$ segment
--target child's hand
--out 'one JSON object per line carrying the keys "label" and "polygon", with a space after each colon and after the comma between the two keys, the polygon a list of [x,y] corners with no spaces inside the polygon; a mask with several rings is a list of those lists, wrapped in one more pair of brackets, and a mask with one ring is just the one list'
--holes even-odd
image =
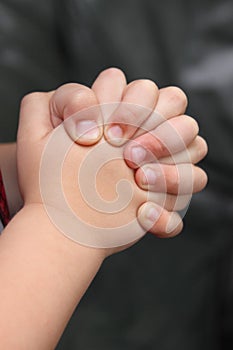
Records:
{"label": "child's hand", "polygon": [[[158,129],[153,125],[157,118],[139,115],[147,118],[145,130],[156,128],[153,132],[144,134],[135,140],[131,140],[125,147],[113,147],[102,138],[101,112],[99,113],[98,100],[106,98],[105,102],[121,101],[123,89],[128,94],[132,88],[125,88],[126,83],[121,72],[115,70],[102,73],[92,90],[77,84],[63,86],[55,92],[45,93],[35,93],[28,96],[22,102],[18,135],[18,168],[20,187],[24,200],[24,206],[9,223],[1,235],[0,254],[0,299],[1,303],[0,332],[1,344],[4,349],[31,348],[36,344],[39,349],[54,349],[56,344],[73,312],[98,270],[106,256],[122,248],[95,249],[76,244],[59,233],[65,222],[64,233],[77,240],[75,229],[78,233],[78,242],[96,246],[110,246],[102,243],[109,243],[109,226],[114,228],[115,245],[125,243],[119,240],[116,231],[131,244],[145,232],[136,220],[137,208],[149,199],[151,205],[161,213],[160,217],[155,219],[154,213],[149,212],[154,220],[148,225],[145,221],[148,212],[144,203],[139,212],[139,219],[142,225],[150,228],[153,233],[168,237],[179,232],[182,226],[181,220],[177,214],[173,213],[176,197],[179,201],[179,208],[183,207],[179,193],[186,194],[203,188],[207,175],[188,164],[188,152],[193,163],[201,159],[206,151],[205,143],[196,137],[197,131],[196,123],[188,117],[174,117],[181,113],[180,108],[176,109],[179,101],[168,103],[169,89],[161,90],[158,96],[153,83],[140,81],[132,84],[133,91],[128,103],[135,93],[134,87],[140,86],[142,100],[137,102],[148,108],[148,95],[151,99],[158,97],[157,107],[163,105],[163,114],[168,118],[172,117],[171,124],[164,122]],[[139,166],[149,161],[152,173],[160,163],[154,161],[153,154],[160,159],[162,175],[156,183],[147,185],[141,182],[145,174]],[[116,195],[116,182],[125,178],[131,185],[133,198],[128,203],[123,201],[128,198],[128,184],[123,184],[123,196],[119,191],[119,202]],[[133,132],[145,132],[129,119],[131,126],[125,128],[129,139]],[[82,137],[77,139],[77,133],[83,132],[86,127],[90,132],[87,138]],[[82,219],[80,231],[80,220],[76,227],[68,227],[74,222],[75,215]],[[99,121],[100,131],[90,128],[95,120]],[[122,233],[122,226],[130,221],[130,229]],[[140,151],[132,152],[133,147],[143,146],[145,152]],[[131,106],[121,103],[122,112],[118,117],[124,116],[124,109]],[[79,142],[94,146],[86,147],[75,144],[72,138]],[[101,107],[101,111],[112,116],[107,105],[107,109]],[[104,234],[90,236],[99,227],[103,228],[97,232]],[[132,158],[144,154],[144,158],[139,161]],[[175,168],[181,178],[181,187],[177,188],[179,182]],[[104,201],[99,201],[94,186]],[[108,162],[98,170],[98,164],[102,165],[106,159]],[[68,119],[54,130],[54,126],[58,125],[66,118]],[[100,203],[104,212],[96,210]],[[167,233],[167,225],[171,225],[171,233]],[[193,174],[187,176],[187,169],[192,170]],[[77,121],[82,121],[81,128],[76,125]],[[151,175],[147,173],[146,179],[151,181]],[[121,211],[117,204],[125,204]],[[150,86],[148,93],[144,94],[146,87]],[[109,125],[105,124],[106,137]],[[125,156],[128,167],[123,159],[123,150]],[[162,196],[156,192],[162,188]],[[116,77],[109,80],[109,74]],[[106,213],[110,207],[113,213]],[[75,113],[75,118],[67,118]],[[131,167],[137,169],[135,174]],[[97,175],[96,182],[92,176]],[[131,222],[136,229],[134,233]],[[92,122],[86,122],[90,117]],[[176,162],[181,164],[176,168]],[[91,202],[93,197],[97,202]],[[169,143],[172,138],[175,142]]]}
{"label": "child's hand", "polygon": [[[121,70],[112,68],[102,72],[97,78],[92,87],[100,104],[113,104],[109,121],[104,130],[105,136],[111,143],[111,134],[117,136],[115,140],[119,141],[119,137],[133,138],[135,142],[128,142],[124,153],[127,164],[133,169],[137,169],[135,179],[139,187],[145,190],[149,188],[151,192],[156,192],[156,204],[148,203],[141,211],[142,215],[139,219],[140,223],[154,234],[167,237],[166,230],[169,218],[173,211],[172,217],[178,219],[176,212],[189,203],[191,194],[202,190],[206,184],[207,176],[199,167],[193,166],[207,154],[206,142],[198,135],[198,126],[195,120],[183,114],[187,106],[187,98],[181,89],[174,87],[170,87],[159,90],[152,81],[144,80],[137,80],[127,85],[125,76]],[[73,85],[73,102],[66,109],[65,116],[60,109],[56,113],[55,124],[75,112],[77,108],[77,96]],[[57,101],[61,100],[61,96],[65,97],[65,90],[63,86],[57,93]],[[153,212],[154,223],[153,227],[146,217],[146,213]],[[80,139],[76,142],[90,144],[97,140]],[[96,119],[99,124],[99,114],[96,113],[90,123],[85,125],[91,125]],[[166,194],[166,204],[162,211],[157,205],[161,206],[164,202],[164,194]],[[87,100],[92,104],[96,103],[96,99],[89,96]],[[155,215],[158,210],[163,214],[155,221]],[[171,232],[172,236],[180,231],[181,225],[178,230]],[[112,122],[113,131],[108,133]],[[145,171],[148,175],[145,182]]]}
{"label": "child's hand", "polygon": [[[119,146],[119,137],[134,139],[134,142],[128,142],[124,153],[126,162],[130,168],[137,169],[135,179],[139,187],[145,190],[149,188],[151,192],[156,192],[156,204],[148,203],[141,212],[142,214],[139,219],[141,225],[156,235],[167,237],[171,235],[165,234],[169,218],[173,212],[172,217],[178,219],[176,211],[182,209],[189,203],[191,194],[200,191],[205,187],[207,180],[206,174],[198,167],[193,166],[207,154],[207,146],[205,140],[198,136],[198,126],[196,121],[184,114],[187,106],[187,98],[182,90],[173,86],[159,90],[153,82],[148,80],[137,80],[127,85],[125,76],[121,70],[112,68],[102,72],[97,78],[92,87],[96,97],[90,94],[85,100],[84,107],[87,106],[86,100],[90,105],[96,103],[96,98],[100,104],[112,105],[110,114],[109,121],[104,130],[105,136],[110,142],[114,132]],[[56,125],[68,116],[76,112],[78,95],[75,91],[75,86],[69,86],[73,96],[72,103],[65,108],[65,113],[60,109],[56,109],[53,119],[53,124]],[[62,87],[57,92],[57,102],[66,99],[65,95],[68,90]],[[98,112],[93,115],[89,123],[83,123],[90,127],[96,121],[101,124]],[[81,144],[91,144],[97,141],[95,137],[91,140],[83,138],[76,140]],[[145,216],[150,212],[155,214],[150,216],[154,221],[154,226]],[[155,220],[155,216],[159,209],[161,214],[159,220]],[[166,194],[166,204],[161,212],[161,207],[164,202],[164,194]],[[181,224],[177,230],[170,233],[174,236],[181,228]],[[109,134],[110,125],[115,126]],[[148,176],[145,184],[145,170]],[[75,139],[75,135],[71,133],[71,137]],[[103,132],[101,126],[99,135]]]}
{"label": "child's hand", "polygon": [[[101,104],[109,103],[113,101],[121,103],[110,116],[109,123],[105,128],[105,136],[111,142],[109,135],[109,126],[114,126],[113,130],[127,139],[134,138],[132,142],[127,143],[124,154],[126,162],[132,169],[136,169],[135,179],[139,187],[157,193],[154,197],[156,203],[148,203],[141,207],[142,215],[138,218],[141,225],[156,235],[162,237],[169,237],[180,232],[182,225],[178,226],[176,230],[172,230],[169,235],[165,234],[170,217],[178,221],[178,217],[175,212],[184,208],[190,202],[191,194],[202,190],[206,185],[207,177],[203,170],[194,165],[204,158],[207,152],[207,146],[205,140],[198,135],[198,125],[194,119],[184,114],[187,107],[187,98],[183,91],[176,87],[168,87],[159,90],[151,80],[136,80],[127,85],[125,76],[120,69],[111,68],[104,71],[98,76],[92,88]],[[146,216],[150,212],[155,214],[152,218],[156,216],[156,211],[161,213],[159,219],[155,221],[152,227]],[[163,210],[157,206],[163,206]],[[166,198],[164,203],[164,194]]]}
{"label": "child's hand", "polygon": [[[203,188],[206,181],[206,176],[199,168],[181,165],[162,165],[150,163],[149,172],[144,171],[145,165],[136,172],[136,181],[142,189],[135,185],[132,171],[125,164],[122,159],[115,160],[111,158],[123,156],[123,148],[115,148],[102,141],[92,148],[83,147],[73,144],[64,162],[62,178],[62,185],[68,202],[75,214],[87,224],[85,228],[90,225],[100,228],[102,232],[108,232],[107,228],[113,228],[125,234],[120,227],[129,223],[134,223],[128,229],[125,240],[118,240],[109,242],[106,238],[98,240],[98,236],[89,240],[90,234],[81,233],[77,238],[75,233],[63,232],[80,242],[89,245],[104,247],[121,245],[125,242],[131,242],[142,236],[145,231],[135,220],[138,208],[143,205],[140,210],[139,220],[144,228],[160,236],[170,237],[180,232],[182,228],[182,222],[178,215],[173,210],[182,209],[187,203],[186,194],[190,200],[190,194]],[[53,127],[59,124],[62,120],[67,119],[67,128],[60,127],[61,134],[57,142],[56,151],[47,165],[48,169],[46,180],[49,189],[53,189],[51,199],[45,192],[47,209],[55,206],[60,214],[64,208],[59,201],[54,200],[54,195],[61,184],[54,185],[54,173],[49,173],[49,168],[53,171],[58,157],[63,150],[63,146],[71,146],[71,138],[67,136],[66,129],[77,142],[86,144],[95,143],[102,138],[102,122],[98,107],[90,109],[87,114],[85,109],[101,102],[118,101],[122,96],[123,81],[122,74],[117,71],[115,83],[111,88],[114,79],[109,79],[109,72],[102,73],[93,86],[93,91],[78,84],[70,84],[63,86],[56,91],[46,94],[33,94],[26,97],[22,103],[20,127],[18,137],[18,147],[19,175],[21,188],[26,204],[39,203],[43,202],[40,194],[39,175],[42,152],[49,138],[53,133]],[[137,147],[142,145],[145,152],[145,160],[141,163],[153,162],[153,153],[158,158],[163,157],[163,162],[168,164],[175,161],[168,153],[175,153],[179,163],[189,162],[183,148],[191,144],[190,151],[193,162],[197,160],[196,155],[201,144],[205,154],[205,143],[197,139],[193,142],[198,131],[197,125],[191,118],[183,116],[173,118],[170,123],[164,122],[160,127],[154,128],[153,133],[145,133],[142,129],[136,129],[139,125],[130,119],[132,115],[132,110],[125,113],[125,108],[131,105],[122,103],[118,108],[119,118],[124,114],[126,122],[131,123],[131,128],[135,127],[134,133],[144,132],[142,136],[127,145],[125,149],[126,162],[132,167],[137,168],[140,164],[132,159],[132,146]],[[98,185],[98,190],[106,202],[114,200],[116,182],[123,178],[130,182],[133,187],[133,198],[124,210],[119,210],[113,214],[99,212],[96,207],[96,203],[86,203],[80,192],[81,187],[77,187],[77,176],[81,163],[86,159],[88,152],[92,151],[91,157],[96,161],[96,155],[103,145],[108,152],[108,165],[103,168]],[[147,130],[153,129],[158,120],[149,116],[145,112],[154,105],[166,107],[165,99],[166,91],[158,96],[158,92],[153,82],[143,81],[133,82],[126,90],[125,97],[127,103],[138,103],[146,108],[140,110],[142,115],[140,124],[145,120],[150,123],[143,127]],[[81,122],[82,126],[79,130],[84,131],[84,127],[92,128],[87,139],[83,137],[76,139],[79,135],[74,132],[75,128],[70,128],[68,117],[82,110],[73,120]],[[151,181],[150,173],[156,170],[159,181],[149,185],[143,181],[147,173],[146,180]],[[88,172],[86,181],[90,180],[90,186],[95,180],[95,174]],[[173,117],[168,107],[170,100],[167,96],[167,114],[167,118]],[[169,144],[173,134],[180,136],[175,138],[175,143]],[[93,128],[96,119],[100,127],[99,131]],[[127,137],[133,137],[132,130],[127,132]],[[178,101],[174,104],[174,115],[179,114],[175,108]],[[166,196],[156,192],[169,192]],[[179,175],[181,183],[186,185],[179,187]],[[88,116],[92,118],[90,122],[86,122]],[[104,130],[107,137],[108,125]],[[134,112],[138,113],[140,109],[134,108]],[[72,221],[69,216],[67,223]],[[161,143],[166,145],[161,148]],[[151,192],[144,191],[148,188]]]}
{"label": "child's hand", "polygon": [[[141,238],[146,233],[137,220],[137,210],[147,199],[147,192],[138,187],[134,179],[134,171],[128,167],[123,158],[123,147],[113,147],[101,137],[100,142],[91,147],[81,146],[73,142],[69,135],[76,120],[84,120],[86,112],[90,115],[94,115],[99,106],[82,111],[72,117],[67,119],[55,129],[51,123],[49,106],[56,106],[57,94],[70,92],[70,88],[83,89],[78,85],[67,85],[62,87],[55,93],[29,95],[22,102],[18,135],[18,164],[20,185],[26,206],[31,206],[35,204],[44,205],[48,215],[58,229],[75,241],[88,246],[102,248],[110,248],[123,246]],[[124,179],[120,186],[119,200],[116,193],[116,184]],[[64,106],[69,105],[70,93],[60,108],[64,111]],[[114,251],[106,249],[106,255]]]}

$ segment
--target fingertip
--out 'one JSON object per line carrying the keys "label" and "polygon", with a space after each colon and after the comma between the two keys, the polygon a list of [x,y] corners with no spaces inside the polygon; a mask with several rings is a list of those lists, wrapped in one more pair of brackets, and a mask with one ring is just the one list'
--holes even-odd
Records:
{"label": "fingertip", "polygon": [[208,176],[206,172],[201,168],[197,166],[194,166],[194,174],[195,178],[194,183],[194,193],[200,192],[201,191],[207,186],[208,182]]}
{"label": "fingertip", "polygon": [[198,161],[201,160],[206,157],[206,156],[208,152],[208,145],[206,140],[202,137],[198,135],[196,139],[199,144],[198,151]]}
{"label": "fingertip", "polygon": [[138,212],[138,220],[141,226],[148,231],[152,232],[151,231],[158,221],[162,213],[162,208],[155,204],[156,203],[146,202],[139,207]]}
{"label": "fingertip", "polygon": [[103,127],[102,125],[97,122],[99,121],[88,119],[83,119],[75,117],[71,117],[64,121],[64,126],[68,134],[71,138],[72,140],[78,144],[86,146],[90,146],[95,144],[102,138],[103,134]]}
{"label": "fingertip", "polygon": [[105,103],[120,102],[126,85],[127,84],[125,75],[121,69],[112,67],[113,68],[108,68],[101,72],[97,77],[92,85],[92,89],[95,93],[98,99],[99,103]]}
{"label": "fingertip", "polygon": [[36,137],[40,138],[44,136],[53,129],[53,126],[50,119],[49,110],[49,103],[52,92],[33,92],[24,96],[21,101],[20,110],[19,126],[18,130],[17,137],[20,137],[25,134],[27,138],[32,137]]}
{"label": "fingertip", "polygon": [[131,140],[126,146],[124,150],[124,158],[128,166],[133,169],[136,169],[143,165],[147,160],[148,156],[148,149],[141,144],[135,140]]}
{"label": "fingertip", "polygon": [[173,237],[177,235],[182,231],[183,227],[183,223],[182,219],[177,212],[169,212],[163,208],[154,203],[150,202],[146,202],[139,208],[138,213],[138,220],[141,226],[149,232],[153,234],[159,238],[169,238]]}
{"label": "fingertip", "polygon": [[138,79],[129,83],[126,87],[124,93],[124,97],[127,93],[129,95],[130,90],[132,89],[132,92],[134,95],[137,88],[144,94],[148,96],[149,94],[154,99],[153,103],[153,107],[154,106],[157,100],[159,92],[159,89],[155,82],[149,79]]}
{"label": "fingertip", "polygon": [[137,186],[141,188],[141,184],[142,180],[141,179],[142,175],[142,171],[141,168],[138,168],[135,172],[135,181],[137,185]]}
{"label": "fingertip", "polygon": [[203,181],[203,189],[208,185],[209,179],[209,178],[206,172],[202,169],[204,178]]}
{"label": "fingertip", "polygon": [[173,237],[182,231],[183,227],[183,223],[182,219],[178,213],[176,212],[171,212],[169,216],[169,217],[168,221],[166,225],[165,232],[166,236],[171,237]]}
{"label": "fingertip", "polygon": [[192,124],[193,128],[193,133],[196,135],[198,135],[199,131],[199,125],[196,119],[190,116],[187,116],[185,115],[189,122]]}
{"label": "fingertip", "polygon": [[116,124],[111,124],[113,125],[106,125],[104,129],[104,134],[105,138],[111,145],[116,146],[121,146],[128,141],[124,137],[124,133],[123,129],[120,125]]}
{"label": "fingertip", "polygon": [[[158,105],[158,110],[160,110],[165,116],[167,113],[167,117],[169,120],[170,116],[174,116],[179,115],[183,113],[184,113],[187,108],[188,104],[188,98],[186,94],[182,89],[177,86],[169,86],[164,88],[160,89],[160,97]],[[169,109],[169,105],[173,107],[173,111],[172,113],[172,109]],[[168,106],[166,108],[166,104],[167,102]]]}
{"label": "fingertip", "polygon": [[120,79],[126,83],[126,77],[124,73],[120,68],[114,67],[110,67],[105,69],[99,73],[98,77],[103,77],[107,76],[109,78],[116,79]]}
{"label": "fingertip", "polygon": [[186,112],[185,111],[186,109],[188,104],[188,100],[186,94],[180,88],[173,86],[169,86],[159,90],[159,96],[157,104],[155,110],[165,118],[163,119],[168,119],[181,115]]}

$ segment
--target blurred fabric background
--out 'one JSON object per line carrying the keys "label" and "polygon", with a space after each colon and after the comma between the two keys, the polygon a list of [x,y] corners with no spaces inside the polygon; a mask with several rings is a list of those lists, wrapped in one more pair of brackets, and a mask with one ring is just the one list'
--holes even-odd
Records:
{"label": "blurred fabric background", "polygon": [[27,92],[51,90],[66,82],[78,82],[90,85],[100,71],[111,66],[119,67],[125,72],[129,81],[139,78],[153,79],[159,86],[176,85],[184,89],[189,98],[189,114],[195,117],[200,124],[200,133],[207,139],[209,146],[209,155],[202,164],[209,174],[209,185],[203,193],[194,196],[185,221],[185,228],[182,235],[174,239],[160,240],[148,234],[141,242],[129,250],[112,257],[106,261],[74,315],[56,350],[84,349],[91,350],[105,349],[120,350],[154,349],[165,350],[218,350],[233,349],[233,164],[233,0],[165,0],[161,1],[149,0],[0,0],[0,95],[1,117],[0,142],[15,141],[20,100]]}

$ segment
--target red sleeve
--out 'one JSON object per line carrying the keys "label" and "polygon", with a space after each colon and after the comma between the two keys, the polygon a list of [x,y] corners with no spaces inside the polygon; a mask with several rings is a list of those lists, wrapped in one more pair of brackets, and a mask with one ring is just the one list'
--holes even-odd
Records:
{"label": "red sleeve", "polygon": [[7,202],[6,195],[3,182],[1,171],[0,172],[0,217],[4,226],[6,226],[10,220],[10,218],[8,206]]}

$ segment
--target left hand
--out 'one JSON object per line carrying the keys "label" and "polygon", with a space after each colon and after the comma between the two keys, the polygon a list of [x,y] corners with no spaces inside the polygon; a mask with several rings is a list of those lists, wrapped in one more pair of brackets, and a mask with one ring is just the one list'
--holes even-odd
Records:
{"label": "left hand", "polygon": [[[187,107],[187,98],[184,92],[176,87],[168,87],[159,90],[155,83],[149,80],[136,80],[127,85],[124,73],[120,69],[111,68],[101,72],[91,87],[95,93],[100,104],[116,102],[124,102],[111,114],[110,123],[104,130],[105,136],[111,144],[111,136],[120,137],[127,139],[135,139],[126,145],[125,154],[125,159],[129,167],[135,170],[135,179],[139,187],[145,190],[158,192],[158,205],[164,201],[164,195],[160,196],[159,192],[166,192],[165,206],[159,220],[156,220],[153,228],[147,219],[147,214],[153,209],[157,209],[154,203],[146,203],[141,208],[141,213],[145,214],[139,220],[144,228],[151,227],[149,231],[163,238],[167,228],[167,219],[169,215],[179,215],[175,212],[184,208],[189,203],[191,194],[202,190],[206,186],[207,178],[205,171],[194,165],[204,158],[207,153],[207,145],[204,139],[198,135],[199,128],[197,122],[192,118],[184,114]],[[179,229],[173,231],[172,235],[178,234],[182,228],[179,224]],[[145,182],[145,169],[148,175]]]}

